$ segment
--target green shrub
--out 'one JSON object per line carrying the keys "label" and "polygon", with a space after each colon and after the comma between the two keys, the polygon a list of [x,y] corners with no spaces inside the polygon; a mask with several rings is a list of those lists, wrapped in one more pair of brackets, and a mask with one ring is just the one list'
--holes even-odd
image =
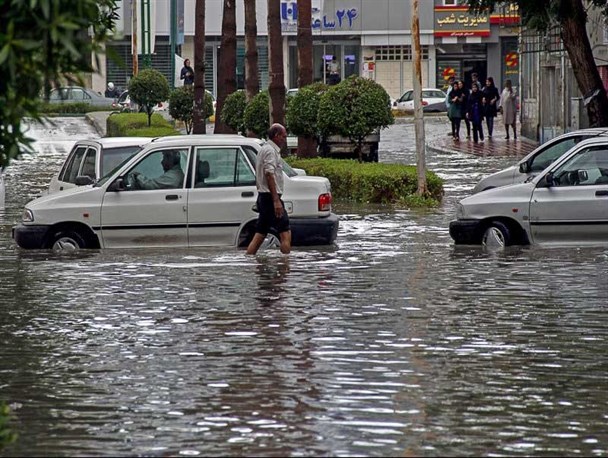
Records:
{"label": "green shrub", "polygon": [[151,119],[153,112],[153,108],[158,104],[167,100],[170,94],[169,84],[165,76],[157,70],[148,68],[142,70],[130,80],[128,88],[130,99],[144,109],[148,116],[148,126],[151,126]]}
{"label": "green shrub", "polygon": [[269,107],[270,99],[268,91],[264,91],[257,94],[247,105],[244,111],[243,120],[243,125],[245,129],[250,131],[260,138],[267,138],[267,131],[270,126],[269,118],[270,116],[270,111]]}
{"label": "green shrub", "polygon": [[322,83],[313,83],[313,84],[300,88],[296,94],[287,98],[290,100],[287,107],[286,116],[287,129],[291,133],[297,136],[318,137],[320,133],[318,126],[318,117],[319,105],[322,93],[329,87]]}
{"label": "green shrub", "polygon": [[365,137],[394,123],[394,118],[391,111],[389,94],[377,83],[369,79],[353,75],[340,83],[329,87],[321,96],[319,104],[317,123],[322,136],[340,135],[349,138],[355,145],[361,161],[361,145]]}
{"label": "green shrub", "polygon": [[148,126],[148,117],[146,113],[118,113],[108,116],[106,123],[107,137],[128,136],[138,136],[132,132],[142,132],[142,129],[148,129],[143,132],[155,132],[154,129],[162,129],[163,134],[153,135],[142,135],[148,136],[171,135],[166,132],[175,132],[179,134],[173,127],[170,122],[166,120],[163,116],[157,113],[153,114],[151,118],[151,127]]}
{"label": "green shrub", "polygon": [[183,86],[172,91],[169,100],[169,113],[173,119],[174,119],[184,122],[187,134],[191,134],[193,119],[193,110],[194,104],[193,89],[189,86]]}
{"label": "green shrub", "polygon": [[82,114],[95,111],[112,111],[116,109],[110,105],[106,106],[96,106],[81,102],[77,102],[73,103],[42,103],[40,111],[47,114]]}
{"label": "green shrub", "polygon": [[1,450],[8,445],[16,441],[18,435],[12,431],[9,425],[10,419],[10,409],[3,401],[0,405],[0,450]]}
{"label": "green shrub", "polygon": [[332,189],[332,194],[335,198],[351,200],[358,202],[402,205],[408,207],[426,207],[439,205],[443,195],[443,182],[435,173],[427,171],[427,184],[430,196],[417,196],[417,174],[416,167],[399,164],[371,163],[362,163],[352,160],[319,158],[309,159],[302,159],[291,156],[286,159],[293,167],[302,168],[310,175],[323,176],[329,179]]}
{"label": "green shrub", "polygon": [[247,105],[245,91],[241,90],[237,90],[226,97],[221,114],[221,120],[232,129],[243,134],[245,132],[244,121],[244,112]]}

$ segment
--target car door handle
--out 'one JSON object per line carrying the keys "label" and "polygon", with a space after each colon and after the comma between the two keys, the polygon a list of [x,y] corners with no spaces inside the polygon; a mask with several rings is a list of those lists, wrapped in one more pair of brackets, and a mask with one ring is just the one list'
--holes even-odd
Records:
{"label": "car door handle", "polygon": [[241,195],[243,197],[253,197],[254,195],[254,193],[250,191],[245,191],[247,192],[242,192]]}
{"label": "car door handle", "polygon": [[595,196],[608,196],[608,190],[599,190],[595,192]]}
{"label": "car door handle", "polygon": [[167,195],[166,198],[166,200],[171,201],[178,200],[179,196],[177,195]]}

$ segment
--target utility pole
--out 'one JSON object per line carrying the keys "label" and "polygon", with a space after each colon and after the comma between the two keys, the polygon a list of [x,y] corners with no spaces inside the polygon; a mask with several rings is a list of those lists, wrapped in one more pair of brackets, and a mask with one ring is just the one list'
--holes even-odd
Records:
{"label": "utility pole", "polygon": [[425,140],[424,117],[422,103],[422,88],[421,53],[419,18],[419,5],[418,0],[412,0],[412,39],[414,63],[414,106],[415,136],[417,156],[417,171],[418,185],[417,194],[423,196],[428,194],[426,175],[425,146]]}
{"label": "utility pole", "polygon": [[131,33],[132,39],[132,76],[136,76],[138,73],[138,56],[137,49],[138,45],[137,40],[137,0],[131,0],[132,27]]}
{"label": "utility pole", "polygon": [[171,0],[170,5],[170,57],[171,59],[170,64],[171,74],[169,83],[172,90],[175,88],[175,58],[176,52],[177,30],[177,0]]}

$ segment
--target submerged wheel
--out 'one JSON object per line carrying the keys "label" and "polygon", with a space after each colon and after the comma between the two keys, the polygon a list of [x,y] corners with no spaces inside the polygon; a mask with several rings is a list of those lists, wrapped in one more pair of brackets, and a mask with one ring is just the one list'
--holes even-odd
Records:
{"label": "submerged wheel", "polygon": [[496,247],[500,248],[512,245],[512,236],[510,231],[508,227],[503,223],[499,221],[492,221],[487,227],[484,232],[482,239],[482,245],[489,247]]}
{"label": "submerged wheel", "polygon": [[73,251],[86,248],[87,246],[85,239],[79,232],[72,230],[60,230],[51,237],[49,247],[56,251]]}

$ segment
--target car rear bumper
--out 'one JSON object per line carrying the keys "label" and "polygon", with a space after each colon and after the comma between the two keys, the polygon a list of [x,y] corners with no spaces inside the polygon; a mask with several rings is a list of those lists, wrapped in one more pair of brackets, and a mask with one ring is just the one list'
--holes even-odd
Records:
{"label": "car rear bumper", "polygon": [[44,248],[44,243],[50,226],[42,226],[28,225],[28,226],[20,224],[12,228],[12,237],[20,248],[31,249],[39,249]]}
{"label": "car rear bumper", "polygon": [[320,218],[290,218],[290,223],[293,246],[301,246],[324,245],[332,244],[336,240],[339,224],[339,217],[332,213],[328,217]]}
{"label": "car rear bumper", "polygon": [[463,219],[465,220],[455,220],[450,222],[449,227],[449,232],[456,244],[470,245],[479,244],[481,243],[481,220]]}

